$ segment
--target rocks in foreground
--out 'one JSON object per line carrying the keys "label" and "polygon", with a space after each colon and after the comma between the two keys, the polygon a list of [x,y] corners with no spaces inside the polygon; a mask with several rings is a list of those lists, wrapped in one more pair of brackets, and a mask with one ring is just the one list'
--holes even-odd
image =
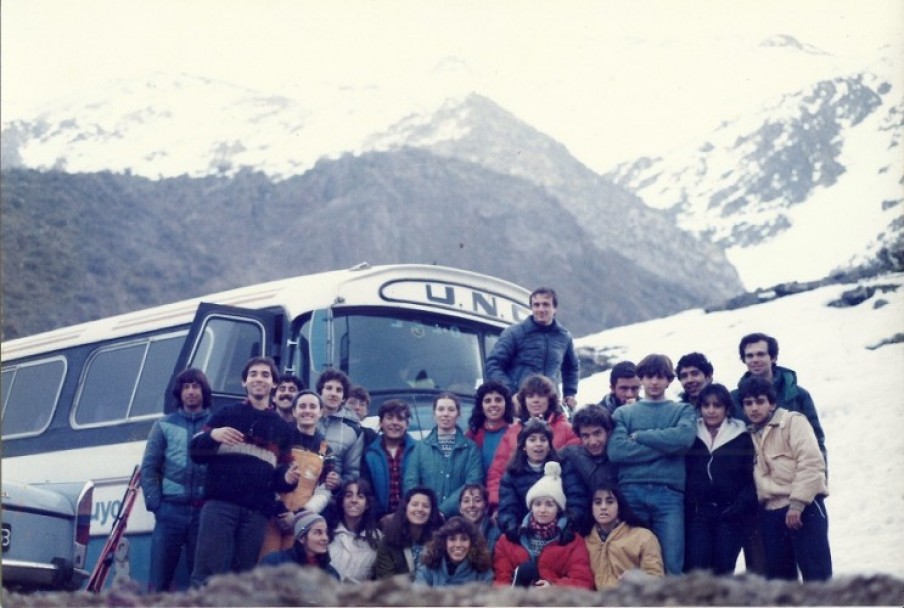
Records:
{"label": "rocks in foreground", "polygon": [[672,605],[717,606],[784,605],[901,605],[904,600],[904,581],[888,575],[842,576],[826,583],[803,584],[765,580],[757,576],[743,575],[730,578],[717,578],[705,573],[694,573],[686,576],[649,579],[642,575],[627,577],[617,589],[605,592],[596,592],[560,587],[530,590],[474,585],[436,589],[412,586],[405,577],[358,584],[341,584],[316,570],[286,565],[278,568],[261,568],[247,573],[214,577],[204,589],[179,593],[142,595],[133,589],[119,588],[96,594],[86,592],[22,594],[3,592],[2,605],[8,608],[30,607],[34,608],[112,606],[478,606],[628,606]]}

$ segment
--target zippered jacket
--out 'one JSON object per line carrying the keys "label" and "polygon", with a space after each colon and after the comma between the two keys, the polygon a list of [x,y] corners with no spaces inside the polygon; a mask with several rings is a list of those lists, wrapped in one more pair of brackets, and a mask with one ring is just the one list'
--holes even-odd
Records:
{"label": "zippered jacket", "polygon": [[209,410],[189,414],[182,408],[155,422],[149,434],[140,469],[140,483],[147,510],[154,513],[164,500],[182,504],[195,503],[203,499],[203,489],[207,466],[193,462],[189,453],[189,444],[193,436],[201,430],[210,418]]}
{"label": "zippered jacket", "polygon": [[554,319],[551,325],[545,326],[535,323],[532,316],[505,329],[488,357],[486,363],[486,379],[500,381],[514,394],[519,388],[522,381],[531,374],[541,374],[563,385],[563,396],[573,396],[577,394],[580,364],[574,348],[572,334]]}

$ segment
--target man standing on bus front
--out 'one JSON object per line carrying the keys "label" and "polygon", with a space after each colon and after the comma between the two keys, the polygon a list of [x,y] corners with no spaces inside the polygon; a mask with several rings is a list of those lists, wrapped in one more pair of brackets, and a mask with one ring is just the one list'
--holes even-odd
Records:
{"label": "man standing on bus front", "polygon": [[533,314],[523,321],[505,329],[487,359],[486,366],[487,379],[502,382],[513,394],[517,392],[523,379],[532,374],[542,374],[556,381],[561,381],[565,404],[572,412],[576,406],[575,396],[577,392],[580,366],[574,347],[571,333],[554,319],[558,305],[556,292],[552,288],[541,287],[532,292],[528,301]]}
{"label": "man standing on bus front", "polygon": [[243,386],[248,394],[244,401],[223,407],[211,416],[209,423],[191,440],[190,451],[193,461],[208,465],[205,487],[205,502],[201,510],[199,535],[191,584],[196,587],[203,585],[211,575],[231,571],[238,572],[254,568],[263,542],[267,521],[275,506],[274,493],[292,491],[297,484],[300,474],[291,457],[291,429],[270,406],[270,395],[279,374],[275,364],[269,357],[254,357],[247,362],[242,373]]}
{"label": "man standing on bus front", "polygon": [[190,368],[177,375],[172,392],[178,410],[155,422],[150,431],[140,469],[140,482],[147,510],[155,515],[155,524],[151,541],[151,558],[148,586],[149,593],[173,591],[174,574],[181,554],[184,547],[189,573],[193,566],[199,527],[202,494],[206,467],[191,460],[188,448],[191,438],[205,426],[209,419],[212,394],[207,378],[201,370]]}

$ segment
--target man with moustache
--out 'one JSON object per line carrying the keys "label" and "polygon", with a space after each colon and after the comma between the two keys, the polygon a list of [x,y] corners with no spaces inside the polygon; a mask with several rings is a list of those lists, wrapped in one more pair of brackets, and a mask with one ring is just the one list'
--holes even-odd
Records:
{"label": "man with moustache", "polygon": [[304,385],[299,377],[292,375],[285,375],[280,378],[272,399],[275,411],[287,422],[293,426],[296,424],[293,408],[294,399],[298,393],[304,389]]}

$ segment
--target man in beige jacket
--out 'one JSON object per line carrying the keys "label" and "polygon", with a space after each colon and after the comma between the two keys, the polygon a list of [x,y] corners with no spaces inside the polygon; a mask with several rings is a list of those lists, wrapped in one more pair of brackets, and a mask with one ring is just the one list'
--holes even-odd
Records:
{"label": "man in beige jacket", "polygon": [[764,544],[767,578],[797,580],[799,568],[803,581],[828,580],[832,574],[832,564],[828,538],[828,520],[824,500],[828,493],[825,462],[812,427],[804,415],[776,407],[776,393],[770,381],[752,376],[739,386],[739,399],[750,422],[749,428],[756,450],[754,475],[760,507],[760,526]]}

